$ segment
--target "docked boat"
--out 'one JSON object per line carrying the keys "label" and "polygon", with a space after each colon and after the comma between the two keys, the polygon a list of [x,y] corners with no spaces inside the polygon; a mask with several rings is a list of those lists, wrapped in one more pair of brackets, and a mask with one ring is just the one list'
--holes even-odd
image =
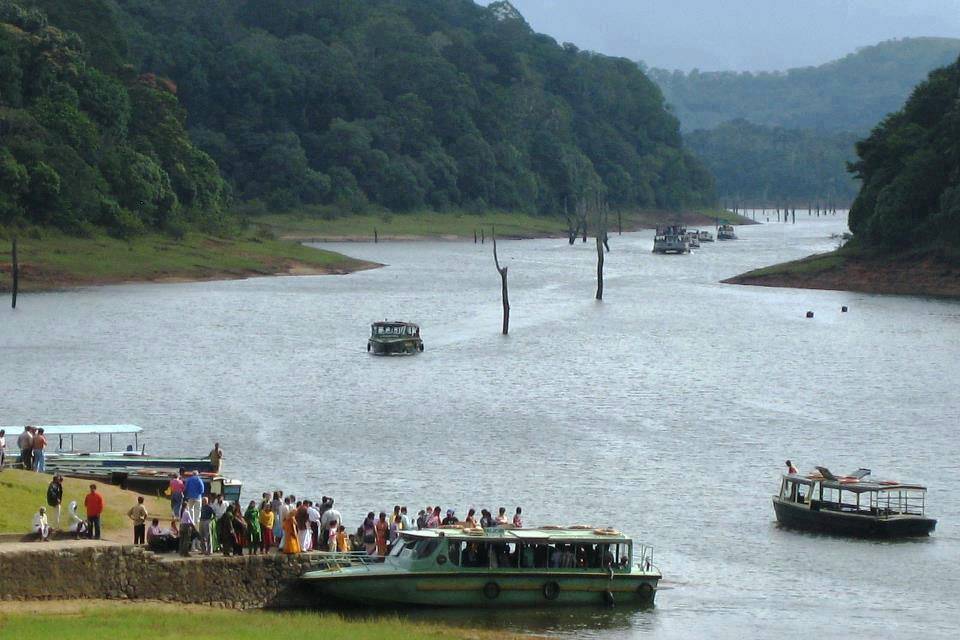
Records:
{"label": "docked boat", "polygon": [[688,246],[692,249],[696,248],[700,248],[699,231],[694,229],[695,230],[687,230],[686,234],[688,243]]}
{"label": "docked boat", "polygon": [[415,354],[424,350],[423,342],[420,335],[420,328],[415,323],[383,321],[371,324],[371,335],[368,340],[367,351],[376,355],[400,355]]}
{"label": "docked boat", "polygon": [[[121,424],[112,425],[35,425],[43,430],[48,442],[44,458],[46,471],[77,477],[106,477],[111,472],[138,469],[156,469],[213,472],[213,462],[207,457],[201,458],[151,455],[146,453],[145,446],[138,441],[143,428],[135,425]],[[18,436],[24,427],[4,427],[9,435]]]}
{"label": "docked boat", "polygon": [[324,596],[366,605],[415,605],[469,607],[525,607],[618,604],[652,604],[662,573],[653,565],[652,548],[636,544],[618,531],[607,529],[557,527],[533,529],[469,529],[445,528],[403,532],[388,556],[381,563],[363,554],[330,554],[325,567],[307,572],[300,579],[312,585]]}
{"label": "docked boat", "polygon": [[729,224],[723,224],[718,227],[717,238],[719,240],[736,240],[737,237],[734,226]]}
{"label": "docked boat", "polygon": [[657,227],[654,239],[653,253],[667,254],[672,253],[677,254],[690,253],[690,247],[685,228],[681,225],[663,225]]}
{"label": "docked boat", "polygon": [[817,532],[858,537],[891,538],[929,535],[936,527],[936,520],[925,516],[926,487],[894,481],[870,479],[870,469],[861,469],[851,475],[836,477],[825,467],[817,467],[818,471],[810,475],[786,474],[782,476],[779,494],[773,496],[773,504],[778,522],[785,527]]}
{"label": "docked boat", "polygon": [[706,230],[700,230],[698,233],[698,239],[700,243],[709,242],[714,242],[714,237],[712,233]]}

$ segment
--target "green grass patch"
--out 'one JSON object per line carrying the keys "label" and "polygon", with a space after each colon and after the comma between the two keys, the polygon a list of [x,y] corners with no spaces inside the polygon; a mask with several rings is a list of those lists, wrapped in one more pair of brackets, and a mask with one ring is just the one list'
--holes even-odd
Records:
{"label": "green grass patch", "polygon": [[756,278],[799,275],[810,275],[842,267],[846,262],[848,258],[838,252],[822,253],[799,260],[778,264],[748,272],[738,277],[751,278]]}
{"label": "green grass patch", "polygon": [[315,637],[336,640],[487,639],[515,637],[493,632],[476,631],[408,621],[398,617],[374,617],[364,620],[347,620],[332,613],[236,611],[177,606],[157,603],[112,603],[83,605],[67,602],[27,612],[20,611],[0,613],[0,637],[11,640],[32,640],[38,638],[68,638],[72,640],[142,640],[180,640],[186,636],[194,640],[219,640],[227,637],[233,640],[298,640]]}
{"label": "green grass patch", "polygon": [[[0,502],[3,506],[0,510],[0,533],[30,533],[33,517],[41,506],[46,506],[46,491],[51,479],[51,475],[5,468],[0,475]],[[123,529],[132,529],[132,524],[125,514],[136,502],[138,494],[122,490],[117,487],[96,482],[105,502],[105,510],[101,521],[103,530],[115,531]],[[78,502],[78,516],[85,517],[83,502],[92,481],[69,478],[65,478],[61,521],[65,529],[68,522],[68,505],[72,499]],[[149,512],[163,518],[170,519],[169,501],[147,497],[145,503]],[[51,526],[55,526],[55,515],[50,521]]]}
{"label": "green grass patch", "polygon": [[[269,233],[256,232],[225,239],[193,232],[180,240],[157,234],[140,236],[127,241],[103,235],[90,238],[79,238],[48,230],[41,232],[34,231],[21,236],[17,242],[21,275],[20,286],[22,291],[44,290],[75,285],[157,280],[166,278],[201,279],[239,277],[280,273],[296,266],[323,270],[350,271],[365,264],[337,253],[310,248],[297,243],[274,239]],[[0,290],[9,290],[11,286],[11,248],[9,240],[0,244]]]}

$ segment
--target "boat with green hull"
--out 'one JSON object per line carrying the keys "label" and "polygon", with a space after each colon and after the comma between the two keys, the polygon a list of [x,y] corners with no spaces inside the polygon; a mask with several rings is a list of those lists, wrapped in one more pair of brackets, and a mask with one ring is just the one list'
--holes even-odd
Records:
{"label": "boat with green hull", "polygon": [[375,355],[410,355],[422,352],[424,348],[419,326],[413,323],[394,321],[384,321],[371,324],[371,335],[368,340],[367,351]]}
{"label": "boat with green hull", "polygon": [[645,545],[635,546],[631,539],[612,529],[578,528],[500,529],[469,529],[447,528],[403,532],[388,556],[381,562],[364,554],[329,554],[322,568],[306,572],[301,578],[325,596],[366,605],[413,605],[447,607],[524,607],[623,604],[652,605],[661,574],[653,564],[652,549]]}

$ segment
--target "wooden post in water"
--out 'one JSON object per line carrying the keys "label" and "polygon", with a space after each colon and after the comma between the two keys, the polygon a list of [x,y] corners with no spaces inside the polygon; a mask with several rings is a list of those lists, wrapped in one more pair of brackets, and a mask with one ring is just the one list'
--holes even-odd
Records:
{"label": "wooden post in water", "polygon": [[485,233],[482,227],[481,229],[481,244],[485,244]]}
{"label": "wooden post in water", "polygon": [[473,235],[474,237],[474,243],[477,244],[478,240],[477,232],[475,228]]}
{"label": "wooden post in water", "polygon": [[495,227],[492,227],[493,254],[495,262],[495,266],[501,278],[503,315],[502,326],[502,335],[508,335],[509,327],[509,316],[510,310],[507,279],[508,267],[500,267],[498,259],[495,232]]}
{"label": "wooden post in water", "polygon": [[622,235],[622,212],[618,212],[618,235]]}
{"label": "wooden post in water", "polygon": [[374,227],[374,240],[375,244],[378,243],[378,233],[376,227]]}
{"label": "wooden post in water", "polygon": [[12,308],[16,309],[19,281],[19,271],[17,247],[17,239],[15,235],[12,240]]}

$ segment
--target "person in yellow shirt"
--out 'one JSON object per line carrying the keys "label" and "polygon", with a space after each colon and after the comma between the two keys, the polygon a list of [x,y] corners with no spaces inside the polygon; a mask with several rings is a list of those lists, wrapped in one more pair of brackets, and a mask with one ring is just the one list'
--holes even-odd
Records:
{"label": "person in yellow shirt", "polygon": [[344,526],[340,525],[337,532],[336,540],[337,552],[346,553],[351,551],[347,534]]}
{"label": "person in yellow shirt", "polygon": [[274,545],[274,526],[276,517],[269,502],[264,502],[260,514],[260,521],[262,534],[261,545],[261,552],[266,554]]}

